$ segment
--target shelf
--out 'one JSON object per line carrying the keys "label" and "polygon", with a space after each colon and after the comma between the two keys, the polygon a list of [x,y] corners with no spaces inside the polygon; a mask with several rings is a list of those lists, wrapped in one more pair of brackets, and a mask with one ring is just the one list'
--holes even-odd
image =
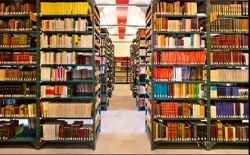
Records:
{"label": "shelf", "polygon": [[205,16],[191,15],[175,15],[161,14],[156,14],[156,18],[157,16],[158,18],[161,17],[174,18],[204,18]]}
{"label": "shelf", "polygon": [[219,32],[215,31],[211,31],[213,32],[210,32],[210,34],[249,34],[249,32],[236,32],[230,31],[232,32],[227,32],[217,31]]}
{"label": "shelf", "polygon": [[23,66],[36,67],[37,64],[31,64],[25,63],[27,64],[15,64],[11,63],[10,65],[10,63],[6,64],[0,63],[1,68],[2,67],[7,66],[5,67],[9,66],[7,67],[12,66],[19,66],[17,67]]}
{"label": "shelf", "polygon": [[36,119],[36,117],[0,117],[0,119]]}
{"label": "shelf", "polygon": [[34,97],[5,97],[7,96],[4,97],[0,96],[1,99],[10,99],[23,100],[35,100],[38,98]]}
{"label": "shelf", "polygon": [[201,64],[152,64],[154,65],[149,64],[146,66],[159,67],[203,67],[206,65],[204,64],[205,65]]}
{"label": "shelf", "polygon": [[210,83],[214,84],[212,83],[219,84],[224,84],[231,83],[244,84],[249,84],[249,82],[245,82],[231,81],[226,81],[228,82],[224,81],[212,81]]}
{"label": "shelf", "polygon": [[66,67],[81,67],[79,66],[86,67],[90,67],[91,66],[92,67],[96,65],[90,64],[43,64],[40,66],[45,67],[55,67],[59,66]]}
{"label": "shelf", "polygon": [[61,81],[41,81],[41,84],[70,84],[85,83],[94,83],[99,82],[97,80],[89,79],[85,79],[83,80],[75,80]]}
{"label": "shelf", "polygon": [[169,50],[182,51],[203,51],[206,49],[204,48],[154,48],[154,51],[169,51],[167,50],[171,51]]}
{"label": "shelf", "polygon": [[[41,48],[41,51],[78,51],[85,52],[83,51],[91,52],[93,49],[94,48],[61,48],[57,47],[59,48]],[[97,53],[99,51],[96,49],[94,49]]]}
{"label": "shelf", "polygon": [[36,84],[36,80],[30,81],[29,80],[25,81],[26,80],[22,81],[16,80],[17,81],[11,80],[7,80],[3,81],[0,81],[0,83],[23,83]]}
{"label": "shelf", "polygon": [[190,121],[201,120],[205,120],[205,118],[181,118],[177,117],[175,118],[171,118],[157,117],[152,118],[155,120],[170,120],[181,121],[185,121],[189,120]]}
{"label": "shelf", "polygon": [[21,52],[21,51],[28,52],[36,52],[37,49],[36,48],[22,47],[24,48],[18,47],[0,47],[0,50],[12,51],[16,51]]}
{"label": "shelf", "polygon": [[0,142],[35,142],[36,141],[35,137],[12,137],[11,139],[5,140],[0,140]]}
{"label": "shelf", "polygon": [[89,143],[94,141],[92,140],[43,140],[41,139],[42,142],[51,142],[64,143]]}
{"label": "shelf", "polygon": [[197,141],[189,141],[191,140],[181,141],[182,140],[178,141],[173,141],[159,140],[154,140],[154,142],[159,143],[174,143],[183,144],[187,143],[185,144],[197,143]]}
{"label": "shelf", "polygon": [[232,121],[238,121],[249,120],[249,118],[209,118],[212,120],[219,120]]}
{"label": "shelf", "polygon": [[213,142],[220,144],[249,144],[249,141],[227,141],[229,142],[223,141],[210,141]]}
{"label": "shelf", "polygon": [[36,31],[28,30],[0,30],[0,34],[36,34]]}
{"label": "shelf", "polygon": [[93,119],[93,117],[40,117],[40,119]]}
{"label": "shelf", "polygon": [[249,51],[249,49],[247,48],[212,48],[209,50],[214,51],[221,51],[219,50],[227,51],[231,50],[232,51]]}
{"label": "shelf", "polygon": [[192,31],[188,32],[184,31],[154,31],[153,34],[164,34],[162,35],[167,34],[179,34],[177,35],[186,34],[205,34],[205,32],[197,31]]}
{"label": "shelf", "polygon": [[207,81],[202,81],[196,80],[198,81],[150,81],[153,83],[204,83]]}
{"label": "shelf", "polygon": [[200,100],[204,100],[204,98],[153,98],[154,100],[163,101],[187,101]]}
{"label": "shelf", "polygon": [[87,34],[91,35],[94,33],[91,31],[40,31],[47,34],[84,34],[82,35]]}
{"label": "shelf", "polygon": [[221,64],[219,65],[210,65],[210,67],[225,67],[223,68],[228,67],[249,67],[249,65],[227,65]]}
{"label": "shelf", "polygon": [[249,18],[249,16],[237,15],[217,15],[217,18]]}
{"label": "shelf", "polygon": [[210,98],[211,101],[218,101],[216,100],[221,101],[249,101],[249,98]]}
{"label": "shelf", "polygon": [[28,18],[31,16],[28,14],[0,14],[0,18]]}
{"label": "shelf", "polygon": [[40,14],[40,17],[43,18],[90,18],[90,15],[58,15],[54,14],[52,15],[53,14],[49,15],[45,14],[47,15]]}

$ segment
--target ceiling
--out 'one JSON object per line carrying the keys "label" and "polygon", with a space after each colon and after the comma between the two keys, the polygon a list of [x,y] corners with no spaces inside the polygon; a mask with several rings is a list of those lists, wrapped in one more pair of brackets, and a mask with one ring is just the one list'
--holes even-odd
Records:
{"label": "ceiling", "polygon": [[110,35],[117,36],[119,36],[119,39],[124,39],[126,35],[127,36],[135,35],[138,28],[143,27],[145,27],[145,15],[148,5],[149,7],[150,0],[95,0],[100,13],[101,23],[101,27],[106,27],[108,30]]}

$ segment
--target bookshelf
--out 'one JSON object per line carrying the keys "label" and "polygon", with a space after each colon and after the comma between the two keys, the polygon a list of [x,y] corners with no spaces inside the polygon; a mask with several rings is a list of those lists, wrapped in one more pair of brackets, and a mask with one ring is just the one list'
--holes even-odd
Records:
{"label": "bookshelf", "polygon": [[112,96],[112,95],[114,88],[114,80],[115,82],[114,77],[115,77],[114,72],[115,68],[114,70],[114,43],[113,45],[112,41],[110,37],[108,40],[108,54],[107,52],[108,56],[108,71],[107,69],[108,77],[108,97],[111,98]]}
{"label": "bookshelf", "polygon": [[[248,88],[245,86],[249,84],[248,77],[248,41],[248,26],[244,24],[248,16],[246,13],[247,4],[243,1],[236,1],[226,2],[222,4],[212,0],[184,0],[178,1],[174,0],[168,1],[153,1],[147,10],[146,17],[146,79],[147,83],[146,90],[150,98],[146,100],[145,127],[151,143],[151,149],[153,149],[159,144],[175,143],[173,144],[198,143],[208,149],[212,149],[213,146],[220,143],[233,144],[248,144],[248,124],[243,122],[248,122],[249,118],[249,108]],[[228,12],[223,14],[223,10]],[[233,10],[229,15],[229,10]]]}
{"label": "bookshelf", "polygon": [[110,95],[109,93],[110,98],[111,98],[113,90],[114,90],[115,84],[115,67],[114,52],[114,44],[113,44],[111,39],[109,43],[110,47],[110,51],[109,56],[110,58],[109,65],[108,69],[109,67],[108,74],[109,78],[110,82],[109,80],[110,90]]}
{"label": "bookshelf", "polygon": [[238,1],[236,0],[221,4],[214,0],[210,0],[210,9],[207,10],[207,14],[211,15],[210,22],[206,28],[208,33],[205,37],[210,41],[206,43],[209,45],[207,49],[208,53],[208,60],[207,64],[208,68],[207,72],[202,73],[208,75],[203,78],[208,81],[206,86],[205,84],[205,91],[208,87],[207,100],[209,106],[207,111],[210,111],[208,126],[210,126],[210,145],[207,149],[211,149],[215,145],[223,143],[229,145],[233,143],[238,144],[245,145],[249,143],[249,123],[249,94],[248,96],[249,88],[248,89],[249,81],[249,43],[248,39],[249,35],[249,30],[248,1]]}
{"label": "bookshelf", "polygon": [[147,97],[146,90],[146,53],[145,34],[145,28],[139,28],[136,34],[136,55],[135,59],[136,63],[135,78],[136,88],[137,91],[136,96],[136,105],[139,111],[141,110],[145,110],[145,102]]}
{"label": "bookshelf", "polygon": [[[101,124],[100,101],[99,97],[100,91],[100,83],[99,72],[100,59],[99,55],[100,49],[100,20],[99,13],[94,1],[68,1],[60,2],[56,0],[52,1],[42,0],[25,0],[23,1],[1,1],[1,11],[6,10],[11,11],[11,13],[5,13],[1,12],[0,32],[1,74],[1,88],[0,92],[2,92],[0,106],[0,142],[30,142],[37,148],[48,142],[61,142],[68,143],[73,142],[89,144],[95,150],[97,136],[100,131]],[[1,121],[2,119],[7,120],[7,122]],[[7,129],[11,131],[10,133],[6,132]],[[2,133],[9,134],[7,136]]]}
{"label": "bookshelf", "polygon": [[[147,66],[146,71],[147,75],[146,79],[147,83],[147,93],[149,98],[146,102],[147,106],[145,116],[146,114],[145,121],[146,131],[149,137],[151,144],[151,149],[153,149],[159,144],[163,144],[172,143],[176,144],[195,143],[199,140],[201,144],[205,145],[206,133],[206,123],[202,122],[205,118],[205,113],[204,98],[201,98],[200,93],[200,86],[205,83],[201,79],[201,75],[202,71],[205,66],[206,54],[205,48],[200,45],[205,41],[201,41],[200,34],[203,33],[200,29],[200,20],[197,16],[197,9],[198,3],[203,3],[206,1],[158,1],[156,2],[152,2],[146,13],[146,57]],[[202,131],[204,134],[197,135],[198,131]]]}
{"label": "bookshelf", "polygon": [[137,66],[136,65],[136,58],[135,60],[136,54],[136,39],[133,39],[133,40],[130,46],[130,88],[132,92],[133,97],[135,98],[136,96],[137,91],[136,82],[136,72],[135,74]]}
{"label": "bookshelf", "polygon": [[[40,136],[41,145],[47,142],[80,142],[88,144],[95,150],[96,139],[100,131],[101,123],[100,100],[99,96],[100,92],[100,69],[99,69],[101,58],[99,57],[101,40],[100,35],[100,15],[94,1],[74,1],[76,2],[66,1],[62,2],[54,1],[40,0],[40,20],[41,24],[40,45],[41,49],[40,53],[41,75],[41,84],[40,105],[41,121],[40,121],[42,133]],[[53,127],[57,133],[50,132]],[[73,121],[70,119],[78,119]],[[57,108],[57,111],[52,110]]]}
{"label": "bookshelf", "polygon": [[130,70],[130,62],[129,57],[114,57],[115,69],[115,83],[120,84],[129,84],[130,82],[129,74]]}
{"label": "bookshelf", "polygon": [[108,44],[109,38],[109,34],[106,28],[102,28],[101,31],[101,47],[100,54],[101,60],[100,69],[101,87],[101,91],[100,95],[101,101],[101,109],[106,110],[107,110],[109,104],[108,91],[108,68],[109,54],[108,54],[110,49],[108,48],[110,48]]}
{"label": "bookshelf", "polygon": [[37,39],[37,24],[36,19],[30,19],[30,13],[35,13],[38,1],[25,0],[21,2],[18,2],[10,0],[1,0],[0,6],[7,9],[0,9],[0,76],[0,143],[5,142],[28,142],[36,146],[38,139],[37,133],[39,132],[38,127],[39,127],[38,120],[38,108],[39,98],[36,98],[37,92],[39,85],[37,70],[39,68],[38,59],[39,55],[38,53],[39,49],[36,44],[35,40]]}

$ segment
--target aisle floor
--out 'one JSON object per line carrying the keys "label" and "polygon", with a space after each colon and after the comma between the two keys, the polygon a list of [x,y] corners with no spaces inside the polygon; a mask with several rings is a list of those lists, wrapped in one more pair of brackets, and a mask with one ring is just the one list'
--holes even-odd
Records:
{"label": "aisle floor", "polygon": [[170,145],[160,146],[153,150],[151,150],[149,138],[145,132],[145,111],[138,111],[135,104],[135,98],[133,98],[128,84],[116,84],[115,87],[112,98],[110,100],[110,104],[107,111],[102,111],[102,121],[101,132],[98,137],[95,150],[92,150],[88,145],[82,144],[48,143],[44,145],[41,149],[35,149],[31,144],[21,143],[0,143],[0,154],[248,154],[248,150],[245,146],[231,147],[217,146],[213,149],[208,151],[203,148],[202,146],[198,147],[197,145]]}

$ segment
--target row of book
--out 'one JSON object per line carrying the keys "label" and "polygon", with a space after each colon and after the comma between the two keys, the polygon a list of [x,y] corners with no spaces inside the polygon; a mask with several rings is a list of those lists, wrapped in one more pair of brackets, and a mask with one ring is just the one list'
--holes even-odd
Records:
{"label": "row of book", "polygon": [[40,3],[41,9],[41,14],[44,15],[87,15],[89,12],[90,4],[87,2],[42,2]]}
{"label": "row of book", "polygon": [[146,105],[146,99],[144,98],[139,98],[138,106],[143,107]]}
{"label": "row of book", "polygon": [[217,101],[213,103],[215,104],[210,106],[211,118],[249,118],[249,103],[247,102],[217,102]]}
{"label": "row of book", "polygon": [[15,120],[5,121],[1,120],[0,123],[0,140],[7,140],[15,136],[16,136],[16,130],[14,130],[18,127],[19,123],[19,120]]}
{"label": "row of book", "polygon": [[164,17],[159,17],[155,19],[154,24],[154,31],[172,32],[199,32],[200,30],[200,24],[198,18],[182,18],[181,20],[177,19],[174,20],[170,18]]}
{"label": "row of book", "polygon": [[248,1],[244,1],[239,4],[211,4],[210,7],[210,12],[212,13],[216,13],[218,15],[240,15],[247,16],[248,14]]}
{"label": "row of book", "polygon": [[139,29],[137,32],[137,37],[145,37],[145,29]]}
{"label": "row of book", "polygon": [[0,14],[29,14],[29,13],[34,11],[35,7],[35,5],[31,3],[25,3],[24,1],[24,3],[20,1],[16,1],[13,3],[3,3],[5,2],[0,3]]}
{"label": "row of book", "polygon": [[[249,94],[248,88],[247,87],[237,86],[218,86],[212,85],[210,89],[210,98],[248,98]],[[206,92],[206,87],[205,90]]]}
{"label": "row of book", "polygon": [[159,104],[157,104],[157,101],[153,101],[153,117],[156,118],[158,117],[163,118],[205,118],[205,105],[203,104],[194,103],[182,102],[162,102]]}
{"label": "row of book", "polygon": [[0,31],[18,31],[18,30],[20,31],[31,30],[33,29],[33,25],[31,19],[11,19],[7,20],[0,20]]}
{"label": "row of book", "polygon": [[153,140],[158,141],[206,141],[207,137],[207,128],[205,123],[204,122],[194,121],[176,122],[174,121],[161,121],[163,122],[157,121],[153,121]]}
{"label": "row of book", "polygon": [[[92,58],[91,53],[88,53],[87,51],[83,53],[76,52],[74,51],[70,52],[64,51],[60,52],[48,51],[41,51],[40,56],[41,64],[92,64]],[[97,57],[95,57],[96,64],[97,63],[98,63],[99,58]]]}
{"label": "row of book", "polygon": [[57,120],[58,121],[49,121],[42,124],[42,135],[41,140],[86,140],[88,141],[93,140],[93,124],[84,124],[84,122],[82,121],[75,121],[71,124],[68,123],[68,122],[60,120],[61,121]]}
{"label": "row of book", "polygon": [[1,84],[0,87],[0,97],[35,97],[36,95],[36,85],[18,84],[20,85],[15,84],[9,85],[11,84]]}
{"label": "row of book", "polygon": [[[214,82],[218,81],[233,82],[248,82],[249,76],[249,70],[247,69],[212,69],[214,70],[210,70],[210,81]],[[206,71],[207,70],[203,70],[203,75],[204,73],[203,79],[206,80],[206,75],[205,77]]]}
{"label": "row of book", "polygon": [[9,68],[11,69],[0,69],[0,81],[10,80],[11,81],[31,81],[36,80],[36,69],[32,68],[28,69],[30,70],[15,69]]}
{"label": "row of book", "polygon": [[205,65],[206,59],[206,51],[154,51],[154,64],[163,64],[161,65],[168,64],[180,64],[184,65],[189,64],[199,64]]}
{"label": "row of book", "polygon": [[16,104],[12,104],[1,107],[0,108],[0,117],[36,117],[36,104],[34,103],[30,103],[32,104],[20,104],[22,105]]}
{"label": "row of book", "polygon": [[248,48],[249,44],[248,39],[249,41],[249,39],[248,35],[238,34],[226,35],[220,34],[222,35],[218,35],[210,38],[210,42],[211,48],[230,48],[228,49],[233,48]]}
{"label": "row of book", "polygon": [[210,137],[211,141],[221,141],[225,142],[238,141],[249,141],[249,126],[248,124],[238,123],[227,123],[217,122],[213,122],[210,126]]}
{"label": "row of book", "polygon": [[36,53],[32,52],[25,52],[27,51],[21,52],[22,51],[18,52],[14,51],[8,52],[0,51],[0,64],[35,64],[36,62]]}
{"label": "row of book", "polygon": [[41,49],[42,48],[92,48],[92,35],[84,35],[72,34],[72,36],[70,36],[67,34],[59,34],[47,35],[43,33],[40,36]]}
{"label": "row of book", "polygon": [[195,83],[154,83],[153,86],[153,91],[154,89],[152,96],[155,98],[201,98],[202,93],[201,92],[201,84]]}
{"label": "row of book", "polygon": [[249,53],[243,53],[243,51],[227,51],[221,50],[223,51],[216,51],[210,52],[210,64],[213,65],[249,65]]}
{"label": "row of book", "polygon": [[173,35],[170,36],[166,35],[157,34],[153,34],[154,39],[153,46],[157,48],[204,48],[205,46],[205,42],[203,41],[201,41],[201,37],[200,34],[196,34],[180,35],[177,36]]}
{"label": "row of book", "polygon": [[27,47],[25,48],[30,47],[36,47],[35,38],[30,36],[27,34],[18,34],[14,35],[10,34],[0,34],[0,47]]}
{"label": "row of book", "polygon": [[[205,141],[207,138],[207,127],[205,123],[197,121],[174,122],[166,121],[160,122],[154,121],[153,124],[154,136],[154,140],[159,141]],[[249,128],[248,124],[238,123],[229,123],[213,122],[210,127],[210,140],[215,141],[222,141],[226,142],[233,141],[249,141],[249,136],[248,131],[249,133]]]}
{"label": "row of book", "polygon": [[79,70],[77,69],[73,69],[69,70],[68,68],[60,67],[55,68],[47,67],[41,67],[41,80],[44,81],[59,81],[76,80],[93,79],[93,70],[83,69]]}
{"label": "row of book", "polygon": [[245,19],[231,18],[220,18],[210,23],[210,25],[211,31],[222,32],[248,32],[249,30],[249,19]]}
{"label": "row of book", "polygon": [[154,76],[153,76],[155,81],[187,81],[202,80],[203,78],[203,68],[196,68],[178,67],[173,67],[171,68],[154,68]]}
{"label": "row of book", "polygon": [[92,112],[92,107],[93,103],[91,102],[53,102],[46,102],[42,101],[44,102],[40,102],[40,113],[41,117],[67,117],[71,118],[78,117],[91,117]]}
{"label": "row of book", "polygon": [[42,20],[41,25],[42,23],[42,28],[41,26],[42,31],[87,31],[88,29],[88,20],[85,18],[76,18],[78,19],[70,18],[59,19],[61,18],[57,19],[47,20]]}
{"label": "row of book", "polygon": [[100,87],[100,85],[95,85],[95,91],[93,92],[92,88],[92,84],[77,84],[73,85],[68,85],[70,86],[64,85],[42,85],[41,88],[41,98],[62,98],[73,97],[88,96],[92,96]]}
{"label": "row of book", "polygon": [[154,10],[156,14],[161,14],[180,15],[197,15],[197,2],[186,2],[182,3],[179,1],[174,2],[170,3],[166,2],[159,2],[154,6]]}

